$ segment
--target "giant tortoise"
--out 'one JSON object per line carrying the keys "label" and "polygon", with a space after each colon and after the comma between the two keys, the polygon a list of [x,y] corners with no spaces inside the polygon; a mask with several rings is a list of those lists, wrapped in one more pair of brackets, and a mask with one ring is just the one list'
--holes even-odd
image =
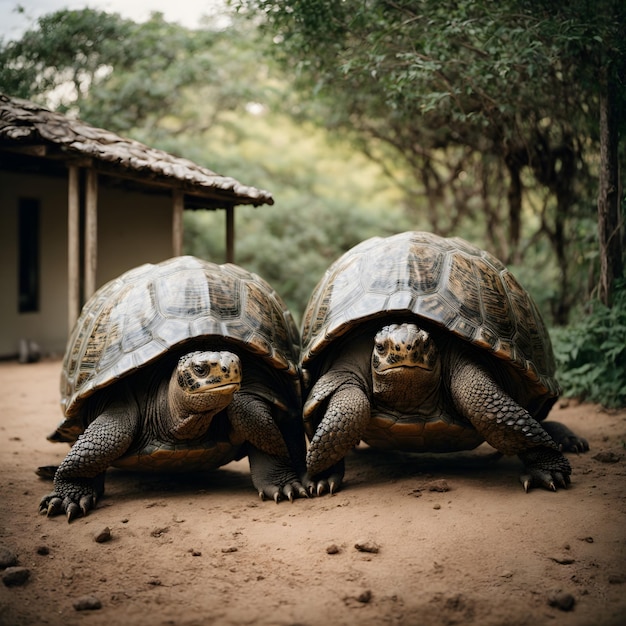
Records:
{"label": "giant tortoise", "polygon": [[261,496],[277,500],[307,495],[304,463],[305,441],[301,418],[301,389],[298,363],[299,337],[297,327],[281,298],[263,279],[232,264],[217,265],[191,256],[181,256],[156,264],[146,264],[127,272],[101,287],[86,303],[68,341],[61,375],[61,403],[65,418],[48,439],[74,444],[54,475],[54,491],[41,500],[40,511],[49,515],[65,512],[69,521],[93,508],[104,490],[104,473],[109,466],[155,471],[212,469],[248,455],[252,481]]}
{"label": "giant tortoise", "polygon": [[458,238],[446,238],[423,232],[406,232],[384,238],[370,238],[353,248],[332,264],[314,290],[303,317],[301,365],[306,383],[304,414],[305,428],[310,441],[306,465],[319,493],[338,490],[344,477],[344,456],[361,441],[376,447],[421,452],[440,452],[473,449],[485,441],[505,455],[518,455],[525,467],[521,480],[526,491],[536,485],[555,490],[570,483],[571,467],[561,450],[588,450],[588,443],[557,422],[543,422],[560,393],[550,338],[535,303],[504,265],[490,254]]}

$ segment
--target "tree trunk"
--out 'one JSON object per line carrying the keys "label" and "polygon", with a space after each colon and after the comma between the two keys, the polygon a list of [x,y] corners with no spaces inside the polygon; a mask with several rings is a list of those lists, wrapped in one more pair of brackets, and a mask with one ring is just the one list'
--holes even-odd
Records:
{"label": "tree trunk", "polygon": [[618,123],[616,109],[615,85],[609,76],[603,83],[600,101],[600,162],[598,208],[598,225],[600,256],[599,298],[607,307],[612,305],[615,280],[623,275],[623,262],[620,230],[621,228],[619,198]]}
{"label": "tree trunk", "polygon": [[521,264],[520,249],[521,225],[522,203],[522,192],[521,169],[519,164],[509,159],[508,166],[510,177],[508,193],[509,217],[509,235],[510,251],[507,263]]}

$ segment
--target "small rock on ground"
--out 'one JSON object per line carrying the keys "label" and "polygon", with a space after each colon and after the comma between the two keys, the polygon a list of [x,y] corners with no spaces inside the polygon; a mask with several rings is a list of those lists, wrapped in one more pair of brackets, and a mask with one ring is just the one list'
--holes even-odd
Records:
{"label": "small rock on ground", "polygon": [[615,463],[620,462],[621,456],[612,451],[601,451],[592,457],[593,459],[603,463]]}
{"label": "small rock on ground", "polygon": [[426,485],[428,491],[437,492],[449,492],[450,488],[446,480],[442,479],[434,480]]}
{"label": "small rock on ground", "polygon": [[370,541],[362,541],[355,544],[355,549],[361,552],[374,553],[378,553],[380,550],[380,546],[374,542]]}
{"label": "small rock on ground", "polygon": [[102,607],[102,603],[97,597],[90,595],[86,596],[83,596],[77,599],[73,602],[73,606],[76,611],[94,610],[98,610]]}
{"label": "small rock on ground", "polygon": [[111,531],[108,526],[102,529],[94,534],[94,540],[98,543],[102,543],[110,541],[112,537]]}
{"label": "small rock on ground", "polygon": [[573,595],[569,593],[565,592],[558,592],[551,595],[548,600],[548,604],[559,609],[563,611],[569,611],[573,610],[575,603],[575,599]]}
{"label": "small rock on ground", "polygon": [[0,546],[0,569],[3,569],[17,565],[18,559],[17,554],[7,547],[5,546]]}
{"label": "small rock on ground", "polygon": [[2,575],[2,580],[5,585],[9,587],[14,586],[20,586],[26,583],[26,582],[30,576],[30,570],[25,567],[13,566],[5,569]]}
{"label": "small rock on ground", "polygon": [[366,590],[357,596],[357,601],[365,604],[370,602],[372,598],[372,594],[371,590]]}

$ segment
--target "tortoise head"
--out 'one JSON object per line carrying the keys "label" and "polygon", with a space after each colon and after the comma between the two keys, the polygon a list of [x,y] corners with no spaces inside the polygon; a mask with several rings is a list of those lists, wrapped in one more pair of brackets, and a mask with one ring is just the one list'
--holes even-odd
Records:
{"label": "tortoise head", "polygon": [[424,397],[430,396],[437,391],[441,375],[441,368],[439,351],[431,335],[413,323],[403,323],[384,326],[375,336],[371,362],[374,394],[385,403],[398,409],[408,403],[421,403]]}
{"label": "tortoise head", "polygon": [[235,393],[240,389],[242,378],[242,369],[240,359],[236,354],[226,351],[196,351],[184,355],[179,360],[171,377],[169,391],[170,410],[174,419],[173,432],[178,438],[193,438],[202,435],[208,428],[212,417],[229,405]]}

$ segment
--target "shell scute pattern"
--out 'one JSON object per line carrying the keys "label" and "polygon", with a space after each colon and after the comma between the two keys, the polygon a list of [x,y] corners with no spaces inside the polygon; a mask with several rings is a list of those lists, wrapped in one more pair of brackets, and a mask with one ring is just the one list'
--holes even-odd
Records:
{"label": "shell scute pattern", "polygon": [[[144,302],[137,301],[137,308],[143,307],[145,311],[159,313],[163,318],[176,320],[187,319],[193,319],[212,309],[218,312],[218,303],[209,293],[209,286],[206,282],[198,280],[197,270],[181,270],[175,273],[171,272],[163,275],[162,279],[146,285]],[[239,310],[238,292],[232,291],[233,308]],[[228,276],[224,276],[222,280],[230,282]]]}
{"label": "shell scute pattern", "polygon": [[458,238],[447,239],[428,233],[410,232],[383,238],[373,238],[358,245],[330,266],[311,298],[303,319],[302,342],[302,364],[305,369],[337,338],[368,320],[393,314],[406,314],[419,316],[509,363],[528,381],[540,385],[539,393],[558,394],[559,388],[554,378],[554,363],[549,336],[533,301],[501,262],[490,254]]}
{"label": "shell scute pattern", "polygon": [[261,357],[275,369],[283,371],[299,391],[299,370],[298,366],[299,334],[291,315],[278,295],[263,279],[231,264],[219,265],[191,257],[178,257],[155,265],[149,264],[133,269],[103,286],[85,306],[68,341],[61,382],[61,403],[65,414],[69,417],[78,413],[84,399],[93,393],[155,360],[177,346],[209,336],[222,338],[240,345],[249,353]]}
{"label": "shell scute pattern", "polygon": [[481,293],[479,279],[476,275],[476,268],[473,261],[464,254],[451,254],[447,280],[441,285],[439,293],[441,300],[442,311],[451,311],[466,320],[473,320],[475,324],[480,325],[484,322],[484,316],[481,307]]}

